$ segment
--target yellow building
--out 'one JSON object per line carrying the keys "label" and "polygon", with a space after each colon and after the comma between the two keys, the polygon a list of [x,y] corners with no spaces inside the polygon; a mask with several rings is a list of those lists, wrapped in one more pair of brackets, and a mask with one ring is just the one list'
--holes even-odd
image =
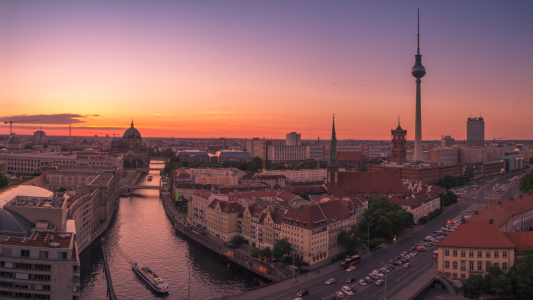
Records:
{"label": "yellow building", "polygon": [[237,233],[237,222],[238,216],[241,210],[241,206],[239,203],[232,201],[222,201],[215,199],[211,203],[208,207],[208,229],[209,233],[218,238],[226,242],[230,241],[233,236]]}
{"label": "yellow building", "polygon": [[468,222],[462,224],[446,238],[438,244],[438,268],[440,272],[444,273],[445,277],[455,280],[464,281],[472,275],[485,275],[492,264],[498,266],[504,273],[508,272],[514,263],[516,245],[496,226],[491,222]]}

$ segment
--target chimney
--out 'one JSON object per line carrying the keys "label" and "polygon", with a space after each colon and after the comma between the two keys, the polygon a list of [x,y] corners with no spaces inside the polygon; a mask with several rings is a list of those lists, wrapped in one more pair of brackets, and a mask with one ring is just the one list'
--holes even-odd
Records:
{"label": "chimney", "polygon": [[476,209],[475,214],[478,215],[478,211]]}
{"label": "chimney", "polygon": [[510,197],[509,200],[514,201],[513,197]]}
{"label": "chimney", "polygon": [[523,195],[521,194],[518,196],[521,198],[523,198]]}
{"label": "chimney", "polygon": [[489,224],[494,224],[494,220],[492,219],[490,219],[489,222]]}

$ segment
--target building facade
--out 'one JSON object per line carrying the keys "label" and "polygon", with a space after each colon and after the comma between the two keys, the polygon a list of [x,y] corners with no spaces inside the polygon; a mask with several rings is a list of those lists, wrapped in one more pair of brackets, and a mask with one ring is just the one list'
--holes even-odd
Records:
{"label": "building facade", "polygon": [[291,132],[287,134],[286,135],[286,145],[291,146],[300,146],[301,144],[301,134],[299,134],[295,132]]}
{"label": "building facade", "polygon": [[485,141],[484,132],[484,119],[481,117],[477,118],[476,117],[472,118],[468,118],[467,123],[467,145],[471,147],[476,146],[480,147],[484,147],[484,139]]}

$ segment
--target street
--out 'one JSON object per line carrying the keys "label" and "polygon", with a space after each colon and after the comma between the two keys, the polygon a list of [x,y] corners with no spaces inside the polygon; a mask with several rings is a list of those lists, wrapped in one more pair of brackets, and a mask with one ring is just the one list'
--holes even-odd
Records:
{"label": "street", "polygon": [[[385,299],[385,284],[378,286],[374,284],[362,286],[356,282],[363,278],[373,271],[387,265],[389,260],[399,255],[416,244],[424,244],[423,239],[442,227],[446,222],[459,216],[473,204],[478,204],[479,209],[494,200],[484,199],[485,192],[489,193],[496,184],[500,185],[511,178],[524,173],[513,173],[504,177],[488,182],[477,190],[470,193],[474,196],[478,194],[484,197],[476,197],[468,196],[460,199],[458,203],[444,209],[444,212],[429,223],[417,229],[406,229],[406,238],[401,238],[392,244],[376,251],[361,262],[352,273],[341,269],[328,273],[317,274],[313,272],[308,273],[305,281],[285,289],[275,291],[265,287],[265,294],[255,299],[292,299],[297,298],[296,293],[305,289],[310,292],[302,299],[328,299],[346,285],[356,288],[357,292],[351,296],[345,295],[344,298],[357,299]],[[430,248],[411,260],[411,268],[398,267],[386,276],[386,297],[390,298],[401,292],[403,288],[433,267],[432,251],[434,247]],[[515,193],[513,185],[502,194],[495,194],[503,199],[507,199]],[[346,280],[354,276],[358,280],[347,285]],[[336,278],[336,282],[330,285],[324,283],[330,278]],[[301,274],[299,279],[303,279]]]}

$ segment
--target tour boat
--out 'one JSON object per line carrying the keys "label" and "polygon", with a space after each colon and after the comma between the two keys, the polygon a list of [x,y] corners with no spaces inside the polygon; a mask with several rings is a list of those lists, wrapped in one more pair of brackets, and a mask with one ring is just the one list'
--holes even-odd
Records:
{"label": "tour boat", "polygon": [[152,181],[153,177],[152,176],[148,176],[147,180],[150,181]]}
{"label": "tour boat", "polygon": [[162,294],[168,294],[168,286],[163,279],[159,277],[152,271],[147,267],[145,267],[141,264],[136,263],[132,266],[132,270],[139,276],[156,292]]}

